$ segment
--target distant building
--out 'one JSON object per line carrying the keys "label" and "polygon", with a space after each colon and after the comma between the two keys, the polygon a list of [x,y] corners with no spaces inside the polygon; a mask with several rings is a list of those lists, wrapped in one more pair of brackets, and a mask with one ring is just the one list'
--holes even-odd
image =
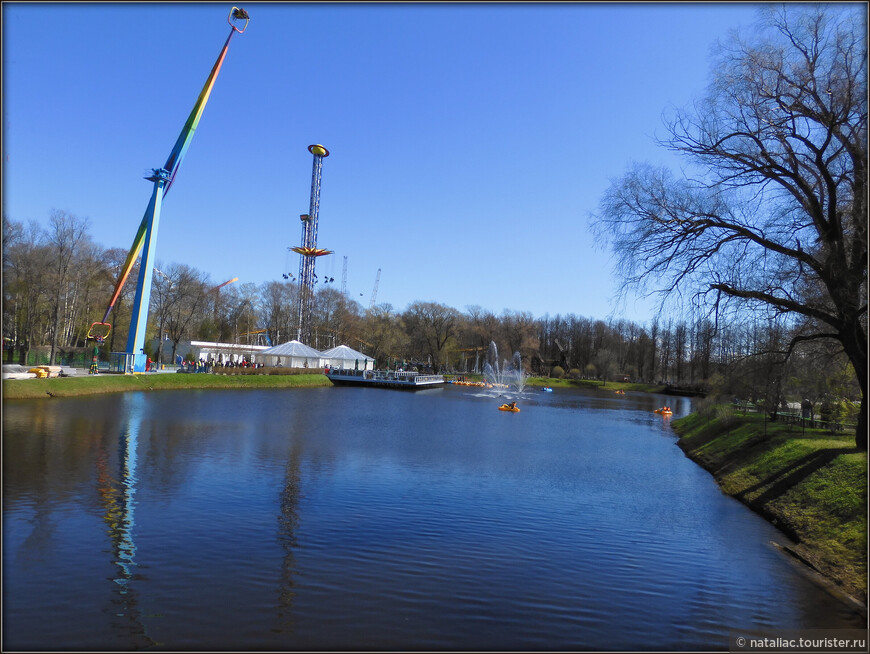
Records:
{"label": "distant building", "polygon": [[340,345],[322,353],[324,365],[339,369],[373,370],[375,365],[374,359],[345,345]]}
{"label": "distant building", "polygon": [[[199,341],[180,341],[176,349],[176,363],[187,360],[197,361],[202,360],[218,364],[238,363],[244,360],[250,363],[261,363],[267,366],[319,369],[328,366],[343,369],[373,370],[375,366],[374,359],[345,345],[341,345],[324,352],[319,351],[295,340],[272,347],[265,346]],[[169,362],[172,356],[172,341],[163,341],[163,362]],[[156,353],[159,343],[156,339],[152,341],[152,352]]]}
{"label": "distant building", "polygon": [[[250,363],[260,363],[264,361],[260,355],[262,351],[269,349],[268,346],[262,346],[188,340],[190,341],[180,341],[176,349],[176,363],[185,360],[199,361],[200,359],[214,363],[240,363],[243,359]],[[172,356],[172,341],[163,341],[163,362],[169,361]],[[156,353],[160,342],[155,338],[152,342],[152,352]]]}
{"label": "distant building", "polygon": [[315,369],[324,367],[323,361],[324,357],[323,353],[296,340],[290,341],[270,348],[266,348],[259,354],[268,366],[278,366],[296,368],[310,368]]}

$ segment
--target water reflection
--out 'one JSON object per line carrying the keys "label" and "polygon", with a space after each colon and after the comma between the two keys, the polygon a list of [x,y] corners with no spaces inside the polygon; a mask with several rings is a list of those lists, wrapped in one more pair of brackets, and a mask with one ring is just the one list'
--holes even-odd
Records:
{"label": "water reflection", "polygon": [[280,544],[283,551],[282,566],[279,575],[278,607],[278,631],[285,629],[293,630],[292,608],[296,592],[295,578],[296,564],[294,549],[297,545],[296,532],[299,521],[299,503],[302,495],[301,476],[301,467],[302,451],[298,441],[294,440],[290,450],[285,468],[284,483],[279,499],[278,531]]}
{"label": "water reflection", "polygon": [[156,645],[155,641],[148,636],[142,621],[135,590],[136,546],[134,538],[136,499],[139,437],[144,411],[145,399],[143,393],[129,393],[124,395],[118,441],[117,464],[117,475],[113,475],[109,465],[110,457],[105,439],[102,443],[96,458],[97,478],[97,487],[104,510],[103,520],[108,526],[107,532],[111,542],[111,551],[116,569],[111,607],[112,623],[116,631],[136,649]]}
{"label": "water reflection", "polygon": [[725,649],[730,628],[822,628],[855,625],[824,592],[808,583],[766,542],[777,537],[769,525],[720,491],[708,473],[684,457],[667,422],[651,410],[669,401],[677,417],[691,409],[688,398],[558,390],[528,397],[521,413],[510,417],[496,410],[496,401],[452,387],[411,394],[370,389],[338,388],[285,391],[138,393],[72,401],[26,402],[4,406],[4,644],[11,650],[97,650],[157,648],[185,650],[502,649]]}

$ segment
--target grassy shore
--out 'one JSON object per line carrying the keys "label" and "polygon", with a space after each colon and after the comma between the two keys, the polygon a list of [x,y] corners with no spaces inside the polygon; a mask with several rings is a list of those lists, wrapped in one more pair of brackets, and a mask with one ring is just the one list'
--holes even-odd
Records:
{"label": "grassy shore", "polygon": [[59,397],[72,397],[137,390],[207,389],[274,388],[294,388],[332,385],[323,373],[313,373],[274,375],[257,374],[229,375],[204,374],[200,373],[181,374],[146,373],[131,375],[109,374],[41,379],[3,380],[3,399],[29,399]]}
{"label": "grassy shore", "polygon": [[727,407],[717,407],[673,421],[673,426],[680,438],[678,443],[688,457],[712,473],[724,492],[740,500],[769,520],[797,544],[785,549],[830,580],[848,596],[857,600],[866,608],[867,598],[867,453],[855,449],[854,434],[833,434],[822,430],[765,422],[762,415],[737,415]]}
{"label": "grassy shore", "polygon": [[[200,373],[184,374],[148,373],[132,375],[106,374],[44,379],[4,380],[3,385],[3,399],[32,399],[56,397],[71,397],[134,390],[248,388],[292,388],[331,385],[325,375],[318,373],[308,373],[300,369],[266,369],[258,374],[251,370],[229,369],[223,374],[204,374]],[[543,387],[584,388],[610,392],[617,390],[651,392],[661,392],[664,387],[659,385],[613,382],[603,384],[599,381],[529,377],[525,383],[531,387]]]}
{"label": "grassy shore", "polygon": [[531,387],[576,388],[591,389],[612,392],[619,390],[655,393],[662,393],[666,386],[652,384],[608,381],[605,383],[599,380],[568,379],[562,378],[529,377],[526,381],[526,385]]}

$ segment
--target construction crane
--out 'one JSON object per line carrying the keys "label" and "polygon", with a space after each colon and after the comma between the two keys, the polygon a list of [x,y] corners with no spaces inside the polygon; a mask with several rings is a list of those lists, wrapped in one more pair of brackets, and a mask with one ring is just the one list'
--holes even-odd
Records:
{"label": "construction crane", "polygon": [[347,293],[347,269],[348,257],[345,255],[343,258],[343,266],[341,282],[341,294],[346,297]]}
{"label": "construction crane", "polygon": [[272,342],[268,334],[268,329],[259,329],[255,330],[246,332],[238,334],[239,337],[250,335],[257,335],[258,341],[261,334],[268,346],[272,346]]}
{"label": "construction crane", "polygon": [[372,311],[374,309],[377,296],[378,289],[381,272],[380,267],[377,271],[376,278],[373,289],[372,293],[369,307],[369,311]]}

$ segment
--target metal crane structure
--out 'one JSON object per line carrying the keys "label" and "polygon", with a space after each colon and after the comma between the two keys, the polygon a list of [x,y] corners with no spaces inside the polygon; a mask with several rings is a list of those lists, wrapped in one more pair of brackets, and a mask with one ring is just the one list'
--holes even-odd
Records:
{"label": "metal crane structure", "polygon": [[319,144],[315,144],[308,147],[313,156],[313,163],[309,213],[300,215],[302,226],[302,244],[290,250],[301,255],[299,274],[299,288],[297,340],[307,344],[311,337],[310,315],[314,281],[316,277],[315,270],[315,262],[317,257],[331,254],[332,251],[317,247],[317,237],[322,168],[322,160],[329,155],[328,149]]}
{"label": "metal crane structure", "polygon": [[343,260],[343,265],[341,283],[341,292],[342,296],[347,296],[347,267],[348,259],[347,255],[344,255]]}
{"label": "metal crane structure", "polygon": [[378,289],[381,272],[380,267],[377,271],[376,278],[373,289],[372,293],[369,307],[369,311],[373,310],[375,306]]}
{"label": "metal crane structure", "polygon": [[253,335],[257,337],[255,341],[259,346],[259,339],[263,338],[267,346],[271,347],[273,344],[270,338],[268,333],[269,329],[259,329],[256,330],[240,333],[238,337]]}
{"label": "metal crane structure", "polygon": [[227,20],[231,28],[228,36],[165,164],[159,168],[152,169],[146,179],[153,183],[152,195],[126,260],[122,268],[111,299],[102,320],[91,324],[87,336],[99,345],[103,343],[111,328],[108,318],[141,252],[139,273],[125,352],[111,353],[113,369],[127,373],[145,372],[147,357],[144,351],[144,345],[153,275],[158,226],[164,197],[172,185],[182,161],[188,149],[227,53],[230,42],[235,33],[244,33],[249,21],[249,14],[242,8],[232,7]]}

